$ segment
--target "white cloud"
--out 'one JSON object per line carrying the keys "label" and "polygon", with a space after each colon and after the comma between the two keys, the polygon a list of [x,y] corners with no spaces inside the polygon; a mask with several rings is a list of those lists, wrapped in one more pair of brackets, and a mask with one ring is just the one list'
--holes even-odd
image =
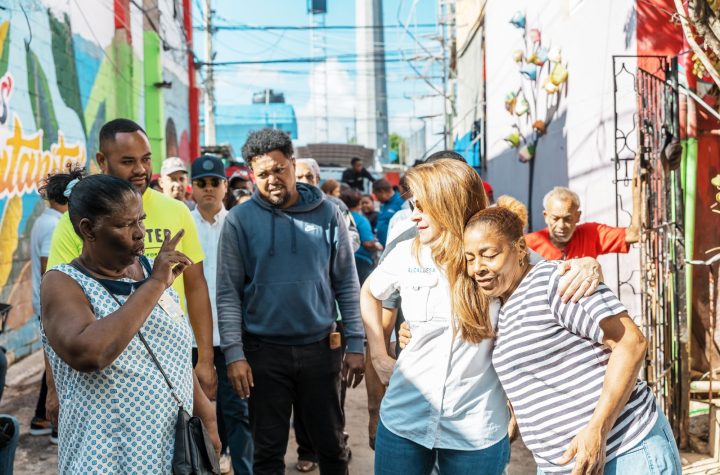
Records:
{"label": "white cloud", "polygon": [[[330,58],[326,63],[314,65],[308,79],[310,95],[306,103],[297,107],[299,142],[304,143],[316,142],[322,140],[318,133],[315,117],[324,114],[324,102],[327,97],[328,131],[328,142],[345,143],[349,137],[355,136],[354,122],[356,107],[356,100],[355,83],[345,68],[336,59]],[[326,67],[327,73],[327,80],[323,76],[323,71]]]}
{"label": "white cloud", "polygon": [[232,69],[216,70],[215,75],[215,86],[216,104],[221,105],[246,105],[251,103],[253,93],[261,91],[267,88],[273,89],[277,92],[287,92],[287,88],[293,88],[293,79],[272,69],[263,69],[240,66]]}

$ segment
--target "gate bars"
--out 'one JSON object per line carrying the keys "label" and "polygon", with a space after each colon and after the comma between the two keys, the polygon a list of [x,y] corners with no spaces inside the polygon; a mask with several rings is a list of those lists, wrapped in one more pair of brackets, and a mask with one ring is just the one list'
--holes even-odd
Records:
{"label": "gate bars", "polygon": [[[687,379],[689,375],[687,365],[687,321],[685,287],[683,196],[679,171],[671,170],[663,152],[668,145],[679,140],[679,105],[677,60],[659,56],[613,56],[615,131],[615,152],[616,226],[622,213],[629,214],[620,194],[620,187],[631,185],[633,160],[639,155],[645,174],[641,182],[642,200],[642,228],[640,244],[640,293],[642,305],[641,325],[648,342],[644,375],[671,424],[676,435],[685,438],[687,418]],[[632,273],[623,281],[620,275],[620,261],[618,256],[618,289],[627,285],[637,294],[631,283]]]}

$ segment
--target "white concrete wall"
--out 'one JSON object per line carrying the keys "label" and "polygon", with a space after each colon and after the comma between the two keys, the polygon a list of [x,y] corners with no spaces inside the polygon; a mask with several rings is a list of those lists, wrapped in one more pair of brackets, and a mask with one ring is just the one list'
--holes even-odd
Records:
{"label": "white concrete wall", "polygon": [[[540,141],[536,157],[532,215],[534,229],[542,228],[542,198],[554,185],[568,186],[579,194],[582,202],[583,220],[615,224],[615,192],[614,177],[613,54],[636,54],[634,0],[581,1],[575,0],[506,0],[488,2],[485,23],[486,28],[488,161],[488,179],[495,189],[495,196],[510,194],[527,203],[528,199],[528,164],[519,162],[516,150],[510,148],[503,139],[510,133],[514,119],[505,111],[504,100],[507,93],[518,88],[520,81],[518,67],[512,58],[512,51],[523,48],[522,33],[508,22],[517,10],[526,11],[528,28],[540,28],[544,45],[560,48],[569,72],[566,95],[547,133]],[[635,248],[629,255],[620,256],[620,280],[627,280],[639,266],[639,254]],[[607,282],[616,292],[617,268],[614,255],[600,258]],[[634,97],[628,93],[621,102],[620,120],[629,120],[635,110]],[[640,302],[627,285],[623,286],[621,298],[635,312]],[[630,205],[630,189],[622,187],[621,193],[626,204]],[[629,224],[629,217],[621,216],[620,226]],[[638,290],[638,272],[630,279]]]}

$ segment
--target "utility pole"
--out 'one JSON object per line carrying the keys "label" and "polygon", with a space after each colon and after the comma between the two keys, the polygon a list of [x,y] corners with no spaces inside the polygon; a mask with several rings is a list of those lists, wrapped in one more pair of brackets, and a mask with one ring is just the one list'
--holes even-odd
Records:
{"label": "utility pole", "polygon": [[358,108],[356,115],[359,122],[356,135],[358,144],[375,149],[376,160],[378,164],[387,163],[389,158],[389,142],[385,53],[385,46],[383,24],[383,5],[382,0],[356,0],[356,24],[358,28],[356,34],[357,70],[357,96],[356,101]]}
{"label": "utility pole", "polygon": [[216,145],[216,135],[215,120],[216,108],[214,92],[214,74],[212,62],[214,61],[213,40],[214,31],[212,24],[212,18],[214,14],[211,5],[211,0],[205,0],[205,60],[207,69],[206,73],[204,103],[204,118],[205,128],[204,132],[205,140],[205,145]]}
{"label": "utility pole", "polygon": [[443,82],[442,90],[443,94],[443,130],[444,146],[445,150],[450,150],[454,148],[453,125],[453,117],[456,113],[455,108],[455,56],[454,58],[456,36],[455,25],[455,0],[440,0],[438,3],[439,13],[438,17],[441,24],[441,30]]}
{"label": "utility pole", "polygon": [[313,111],[315,126],[315,138],[316,142],[325,143],[329,142],[329,128],[328,75],[327,50],[325,33],[323,29],[325,25],[327,9],[327,1],[308,0],[308,13],[310,16],[310,32],[311,50],[313,58],[322,58],[319,69],[316,69],[316,73],[319,71],[321,75],[320,82],[323,90],[322,94],[314,94],[313,107]]}

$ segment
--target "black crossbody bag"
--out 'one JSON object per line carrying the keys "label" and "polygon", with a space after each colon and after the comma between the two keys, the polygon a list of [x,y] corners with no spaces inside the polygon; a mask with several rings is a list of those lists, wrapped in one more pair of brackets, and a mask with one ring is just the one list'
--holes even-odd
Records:
{"label": "black crossbody bag", "polygon": [[[172,463],[172,470],[174,475],[219,475],[220,471],[218,458],[211,440],[200,418],[192,415],[185,410],[183,403],[176,393],[174,387],[148,343],[139,330],[137,335],[163,377],[179,407],[175,428],[174,453]],[[116,302],[122,307],[122,304],[102,281],[96,278],[80,265],[73,262],[72,266],[101,285]]]}

